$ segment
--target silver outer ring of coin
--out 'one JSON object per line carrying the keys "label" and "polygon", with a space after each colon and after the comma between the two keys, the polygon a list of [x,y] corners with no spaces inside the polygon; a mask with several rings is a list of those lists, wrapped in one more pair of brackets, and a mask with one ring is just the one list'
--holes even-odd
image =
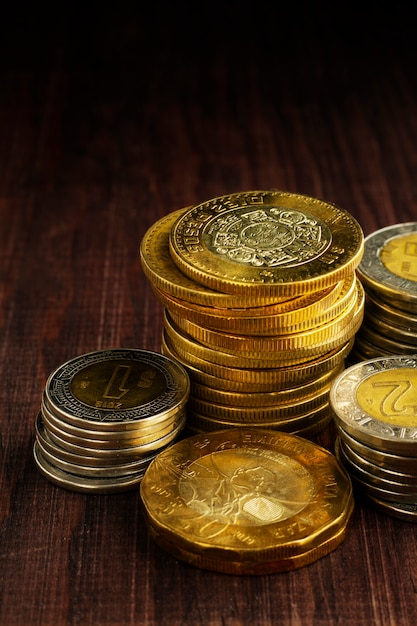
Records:
{"label": "silver outer ring of coin", "polygon": [[[90,423],[93,428],[104,429],[113,429],[125,427],[137,428],[138,423],[152,423],[158,415],[165,414],[183,405],[189,393],[190,385],[188,374],[182,365],[166,356],[158,353],[145,350],[131,349],[111,349],[95,351],[81,355],[63,364],[51,373],[46,383],[44,392],[50,407],[65,420],[85,426]],[[166,391],[154,400],[132,409],[124,409],[118,410],[92,407],[87,405],[75,398],[71,390],[71,383],[74,376],[85,368],[93,364],[118,359],[137,361],[156,369],[164,376],[166,384]]]}
{"label": "silver outer ring of coin", "polygon": [[389,299],[393,298],[396,293],[400,300],[417,306],[417,282],[403,278],[393,273],[385,267],[381,260],[381,252],[384,246],[390,241],[396,238],[409,234],[413,234],[417,233],[417,222],[409,222],[385,227],[365,237],[364,244],[364,253],[357,269],[359,277],[365,284],[369,283],[372,288],[379,293],[385,293]]}
{"label": "silver outer ring of coin", "polygon": [[109,478],[88,478],[72,474],[50,464],[43,456],[35,441],[33,448],[33,455],[35,463],[41,474],[51,482],[61,487],[77,492],[103,494],[125,491],[136,488],[145,473],[142,471],[126,476]]}
{"label": "silver outer ring of coin", "polygon": [[402,368],[417,368],[417,355],[394,355],[381,357],[361,362],[351,366],[336,377],[330,389],[329,399],[334,412],[335,422],[352,436],[369,446],[382,449],[390,452],[417,457],[417,425],[412,427],[393,425],[373,417],[362,408],[356,400],[358,387],[366,378],[383,371]]}
{"label": "silver outer ring of coin", "polygon": [[410,471],[417,473],[417,457],[412,457],[401,455],[390,454],[379,449],[371,447],[361,442],[341,428],[339,424],[335,426],[338,434],[345,443],[353,450],[364,459],[383,469],[408,472]]}

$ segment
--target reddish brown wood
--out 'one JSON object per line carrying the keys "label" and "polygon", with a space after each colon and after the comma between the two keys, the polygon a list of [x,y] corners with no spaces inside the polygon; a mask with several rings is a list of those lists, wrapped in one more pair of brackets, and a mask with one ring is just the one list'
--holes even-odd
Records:
{"label": "reddish brown wood", "polygon": [[[356,14],[349,8],[296,6],[286,17],[256,5],[250,9],[233,2],[185,9],[172,2],[145,9],[133,2],[110,8],[63,2],[44,16],[36,3],[10,10],[1,23],[0,142],[0,399],[0,626],[203,625],[409,625],[417,615],[416,580],[417,539],[415,525],[382,515],[358,501],[348,537],[336,551],[306,568],[278,575],[239,578],[202,571],[176,561],[150,542],[141,514],[138,492],[91,496],[70,492],[48,483],[36,470],[32,458],[34,424],[46,378],[55,367],[78,354],[101,348],[121,346],[159,350],[163,313],[139,265],[139,243],[147,228],[165,213],[221,194],[252,189],[282,189],[320,197],[345,207],[360,221],[366,234],[386,225],[417,219],[417,93],[414,39],[408,15],[376,13],[373,7]],[[331,448],[333,431],[327,429],[317,440]]]}

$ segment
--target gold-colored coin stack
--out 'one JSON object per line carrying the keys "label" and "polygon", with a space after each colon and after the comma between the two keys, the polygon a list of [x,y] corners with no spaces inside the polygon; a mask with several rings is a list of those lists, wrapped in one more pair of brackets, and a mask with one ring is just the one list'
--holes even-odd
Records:
{"label": "gold-colored coin stack", "polygon": [[413,522],[417,522],[417,418],[415,409],[417,402],[417,357],[409,355],[393,355],[363,361],[347,368],[333,382],[329,398],[335,414],[335,421],[338,435],[336,439],[336,457],[349,473],[357,490],[365,500],[387,514]]}
{"label": "gold-colored coin stack", "polygon": [[176,211],[159,220],[145,233],[140,249],[142,267],[165,311],[162,352],[183,364],[191,378],[191,390],[187,410],[187,428],[194,433],[214,431],[221,428],[254,426],[313,436],[332,420],[328,395],[332,380],[341,371],[363,317],[364,291],[355,273],[363,253],[363,232],[356,220],[347,212],[330,203],[302,195],[276,191],[254,191],[215,198],[201,204]]}
{"label": "gold-colored coin stack", "polygon": [[355,360],[365,360],[380,356],[396,354],[413,354],[417,352],[417,221],[385,227],[371,234],[365,238],[363,258],[358,268],[358,276],[365,289],[365,303],[364,318],[361,328],[357,334],[351,357],[355,357]]}
{"label": "gold-colored coin stack", "polygon": [[132,349],[112,349],[87,353],[64,363],[49,376],[43,393],[40,410],[35,423],[36,434],[33,450],[34,459],[40,472],[52,482],[62,487],[81,492],[108,493],[122,491],[135,487],[142,478],[149,464],[158,453],[170,445],[177,437],[185,425],[185,407],[189,395],[190,383],[187,372],[179,363],[154,352]]}
{"label": "gold-colored coin stack", "polygon": [[350,477],[330,452],[304,438],[282,432],[245,428],[194,435],[176,443],[169,449],[162,452],[151,462],[140,485],[140,490],[145,518],[150,534],[160,546],[175,557],[200,568],[231,574],[266,574],[291,570],[307,565],[331,552],[344,540],[354,506]]}

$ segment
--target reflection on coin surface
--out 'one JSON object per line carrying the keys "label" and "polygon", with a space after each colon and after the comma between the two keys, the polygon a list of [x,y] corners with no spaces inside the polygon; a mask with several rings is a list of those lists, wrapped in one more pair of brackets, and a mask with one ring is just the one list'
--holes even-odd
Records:
{"label": "reflection on coin surface", "polygon": [[222,292],[238,294],[253,292],[262,295],[276,295],[290,297],[324,288],[341,280],[352,273],[359,263],[363,252],[363,233],[361,227],[350,214],[330,203],[298,194],[276,191],[253,191],[214,198],[191,208],[178,218],[172,228],[170,236],[170,250],[175,263],[181,271],[195,281]]}
{"label": "reflection on coin surface", "polygon": [[370,288],[378,294],[382,294],[384,299],[395,302],[398,307],[407,309],[411,306],[417,306],[417,222],[409,222],[386,227],[372,233],[365,238],[363,257],[358,268],[358,274],[365,286]]}
{"label": "reflection on coin surface", "polygon": [[63,417],[66,421],[95,429],[136,429],[140,423],[154,422],[158,415],[164,417],[168,412],[176,410],[185,403],[189,393],[189,381],[187,373],[179,363],[160,354],[144,350],[128,349],[114,349],[93,352],[79,356],[63,364],[50,375],[45,388],[45,394],[49,409]]}
{"label": "reflection on coin surface", "polygon": [[175,537],[183,549],[214,556],[220,560],[237,560],[248,572],[256,569],[255,563],[265,562],[264,571],[268,571],[273,561],[304,554],[336,535],[341,528],[345,527],[353,509],[352,489],[350,479],[330,452],[300,437],[264,430],[244,428],[225,430],[193,436],[176,443],[153,460],[146,471],[140,489],[146,515],[153,528],[166,538]]}
{"label": "reflection on coin surface", "polygon": [[349,367],[335,379],[330,390],[330,399],[335,415],[336,422],[351,435],[365,444],[391,452],[397,452],[410,456],[417,456],[417,415],[415,409],[417,402],[417,356],[394,355],[372,359]]}

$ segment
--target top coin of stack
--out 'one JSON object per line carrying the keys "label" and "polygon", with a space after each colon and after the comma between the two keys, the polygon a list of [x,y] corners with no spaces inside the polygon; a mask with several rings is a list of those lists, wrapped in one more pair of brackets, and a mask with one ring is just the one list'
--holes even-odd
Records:
{"label": "top coin of stack", "polygon": [[47,381],[43,394],[40,411],[35,423],[36,433],[33,451],[35,461],[42,474],[59,486],[82,492],[107,493],[125,490],[136,486],[155,455],[173,442],[185,425],[185,408],[189,393],[189,376],[179,363],[157,353],[134,349],[109,349],[81,355],[65,363],[52,372]]}
{"label": "top coin of stack", "polygon": [[187,412],[187,427],[194,432],[206,432],[222,428],[252,426],[277,429],[309,436],[323,428],[331,419],[328,396],[331,380],[343,366],[363,317],[364,292],[355,272],[363,253],[363,232],[356,220],[347,212],[330,203],[303,195],[277,191],[252,191],[223,196],[171,213],[154,224],[145,234],[140,247],[142,267],[165,311],[162,351],[185,366],[192,380]]}
{"label": "top coin of stack", "polygon": [[385,227],[367,236],[364,243],[364,254],[358,269],[358,276],[365,289],[365,308],[363,324],[356,337],[353,355],[359,360],[394,354],[413,354],[417,352],[417,222],[409,222]]}

